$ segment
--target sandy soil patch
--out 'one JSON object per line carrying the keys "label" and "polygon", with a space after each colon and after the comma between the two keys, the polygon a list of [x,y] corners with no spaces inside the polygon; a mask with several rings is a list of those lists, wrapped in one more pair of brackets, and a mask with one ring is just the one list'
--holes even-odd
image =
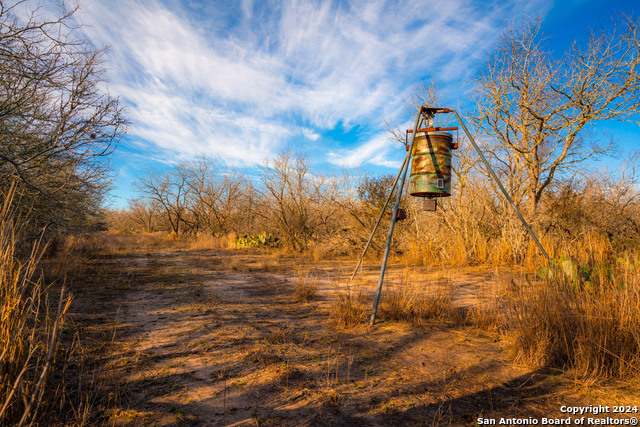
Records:
{"label": "sandy soil patch", "polygon": [[[435,322],[420,326],[397,322],[382,322],[372,327],[365,324],[348,329],[334,326],[328,319],[337,295],[348,290],[345,284],[355,263],[351,261],[311,261],[307,259],[276,257],[267,253],[232,251],[159,251],[103,259],[103,286],[98,290],[80,293],[75,315],[79,322],[93,314],[108,323],[109,314],[118,313],[117,326],[104,327],[107,341],[111,337],[113,354],[105,361],[110,382],[122,390],[102,421],[110,425],[427,425],[476,425],[478,418],[561,416],[560,405],[598,403],[607,398],[598,385],[571,387],[567,378],[545,368],[520,366],[511,362],[507,346],[498,334],[462,323]],[[496,291],[494,273],[470,270],[434,270],[396,265],[390,267],[387,282],[391,288],[409,280],[428,287],[453,289],[455,305],[462,308],[475,305]],[[309,303],[293,298],[295,282],[303,273],[317,278],[318,296]],[[371,294],[377,281],[378,267],[369,265],[349,290]]]}

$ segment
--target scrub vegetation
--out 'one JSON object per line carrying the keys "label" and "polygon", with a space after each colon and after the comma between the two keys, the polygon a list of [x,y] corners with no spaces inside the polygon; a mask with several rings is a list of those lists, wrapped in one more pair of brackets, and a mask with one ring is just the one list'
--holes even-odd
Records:
{"label": "scrub vegetation", "polygon": [[[615,148],[592,138],[600,121],[636,119],[640,101],[640,24],[632,18],[621,19],[614,33],[595,34],[572,47],[560,61],[546,51],[537,20],[508,29],[476,79],[477,108],[466,117],[498,175],[553,259],[550,266],[498,191],[467,140],[462,139],[455,158],[451,197],[440,199],[436,212],[423,211],[420,200],[403,193],[401,205],[408,217],[396,225],[391,259],[376,326],[367,326],[391,209],[387,209],[360,273],[350,281],[351,272],[386,201],[394,176],[368,176],[352,170],[329,172],[312,169],[303,154],[283,152],[261,165],[255,176],[221,167],[223,161],[203,156],[162,173],[151,172],[137,183],[138,197],[121,211],[100,207],[108,187],[108,159],[127,126],[117,99],[102,94],[101,52],[75,36],[67,10],[55,21],[43,22],[36,12],[25,20],[0,1],[0,425],[222,425],[238,423],[285,425],[473,425],[480,416],[561,417],[559,401],[576,406],[638,404],[640,377],[640,154],[629,154],[615,171],[597,170],[590,160],[615,153]],[[431,86],[418,91],[408,105],[438,105],[437,90]]]}

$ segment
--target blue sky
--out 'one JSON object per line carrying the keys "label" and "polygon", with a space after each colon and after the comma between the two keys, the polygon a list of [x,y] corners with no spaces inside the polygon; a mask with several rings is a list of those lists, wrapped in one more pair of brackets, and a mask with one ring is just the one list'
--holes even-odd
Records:
{"label": "blue sky", "polygon": [[[470,81],[508,22],[516,22],[527,16],[540,16],[551,47],[562,52],[574,39],[588,36],[589,27],[608,26],[615,13],[631,13],[635,2],[583,0],[472,1],[468,0],[390,1],[292,1],[245,0],[231,1],[159,0],[82,0],[76,18],[85,25],[84,34],[96,46],[110,45],[106,60],[109,93],[120,97],[132,126],[112,159],[116,174],[109,204],[121,208],[135,193],[134,182],[150,170],[162,170],[203,153],[223,165],[252,171],[283,149],[304,153],[315,168],[357,167],[376,173],[396,173],[403,155],[400,145],[389,141],[385,121],[394,126],[407,126],[404,101],[417,85],[435,83],[445,106],[470,110]],[[638,125],[609,125],[601,127],[620,141],[623,150],[632,150],[640,139]]]}

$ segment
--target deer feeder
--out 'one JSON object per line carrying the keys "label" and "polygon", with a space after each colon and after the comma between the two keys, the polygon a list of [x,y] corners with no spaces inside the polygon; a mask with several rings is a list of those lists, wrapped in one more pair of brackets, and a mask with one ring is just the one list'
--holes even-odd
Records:
{"label": "deer feeder", "polygon": [[[446,197],[451,195],[451,164],[452,150],[458,147],[457,142],[453,143],[453,135],[446,130],[457,130],[457,126],[447,128],[433,128],[419,129],[415,136],[411,157],[411,168],[409,188],[409,192],[412,196],[425,198],[425,210],[435,210],[435,200],[426,200],[438,197]],[[410,144],[406,141],[406,149],[410,150]],[[408,129],[407,136],[408,141],[408,134],[414,132]]]}
{"label": "deer feeder", "polygon": [[[412,196],[425,198],[424,210],[436,210],[436,197],[446,197],[451,195],[451,149],[458,149],[458,142],[454,143],[452,135],[448,131],[457,130],[457,127],[431,127],[422,129],[418,128],[425,120],[432,126],[434,114],[453,113],[492,178],[523,223],[523,224],[553,269],[554,264],[498,178],[457,112],[452,109],[421,106],[418,112],[413,130],[408,130],[406,134],[406,145],[407,153],[401,168],[394,182],[389,195],[360,258],[351,278],[355,276],[383,215],[398,183],[399,187],[387,239],[370,321],[371,326],[375,324],[377,308],[379,302],[395,224],[399,218],[398,214],[407,171],[409,164],[411,168],[409,192]],[[408,136],[412,132],[411,144]]]}

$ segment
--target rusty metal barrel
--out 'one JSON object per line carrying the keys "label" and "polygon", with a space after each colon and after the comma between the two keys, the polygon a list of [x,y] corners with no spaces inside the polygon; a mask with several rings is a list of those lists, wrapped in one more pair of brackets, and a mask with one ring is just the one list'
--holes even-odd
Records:
{"label": "rusty metal barrel", "polygon": [[449,132],[432,131],[416,133],[414,144],[411,156],[410,195],[420,197],[445,197],[451,195],[451,150],[453,147],[452,136]]}

